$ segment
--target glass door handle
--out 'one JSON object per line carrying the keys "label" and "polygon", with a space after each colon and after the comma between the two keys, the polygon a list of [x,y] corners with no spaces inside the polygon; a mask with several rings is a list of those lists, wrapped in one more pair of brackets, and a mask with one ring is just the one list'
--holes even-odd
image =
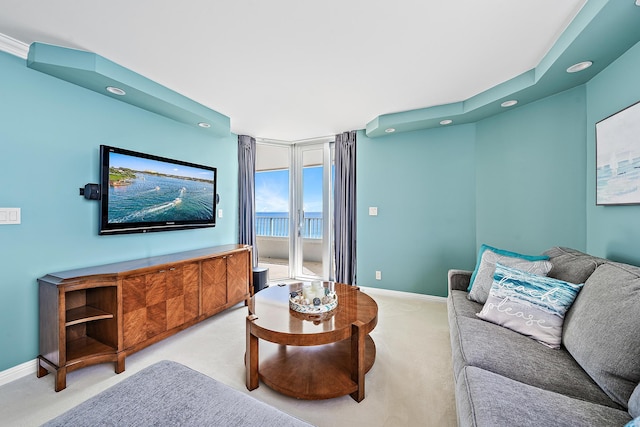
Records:
{"label": "glass door handle", "polygon": [[298,210],[298,237],[302,236],[302,233],[304,225],[304,211],[302,210]]}

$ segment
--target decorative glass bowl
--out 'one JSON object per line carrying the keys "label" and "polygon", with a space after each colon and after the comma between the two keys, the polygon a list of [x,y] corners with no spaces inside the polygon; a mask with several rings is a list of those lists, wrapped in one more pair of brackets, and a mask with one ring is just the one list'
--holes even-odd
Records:
{"label": "decorative glass bowl", "polygon": [[298,319],[311,322],[315,325],[318,325],[333,318],[336,312],[335,310],[327,312],[317,313],[303,313],[297,312],[293,310],[290,310],[290,315]]}
{"label": "decorative glass bowl", "polygon": [[[312,295],[307,294],[304,289],[301,291],[294,291],[290,293],[289,302],[290,309],[296,312],[306,314],[316,314],[329,312],[335,309],[338,304],[337,294],[328,288],[321,288],[322,290],[318,293],[318,288],[314,288],[315,293]],[[320,297],[323,292],[324,296]]]}

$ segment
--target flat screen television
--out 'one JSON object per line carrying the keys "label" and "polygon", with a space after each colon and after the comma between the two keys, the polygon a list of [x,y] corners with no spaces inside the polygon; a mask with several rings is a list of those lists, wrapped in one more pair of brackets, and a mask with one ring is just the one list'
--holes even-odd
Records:
{"label": "flat screen television", "polygon": [[151,232],[209,227],[215,227],[217,168],[210,167],[109,146],[100,145],[101,179],[101,216],[99,234],[104,235]]}

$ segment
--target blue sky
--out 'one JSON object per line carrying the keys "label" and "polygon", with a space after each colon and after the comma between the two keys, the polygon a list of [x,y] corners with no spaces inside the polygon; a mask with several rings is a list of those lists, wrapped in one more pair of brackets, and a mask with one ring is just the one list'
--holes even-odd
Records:
{"label": "blue sky", "polygon": [[152,171],[164,174],[203,179],[214,180],[214,172],[208,170],[182,165],[159,161],[111,152],[109,155],[109,163],[110,167],[123,167],[138,171]]}
{"label": "blue sky", "polygon": [[[256,212],[289,212],[289,170],[277,170],[271,171],[257,172],[255,180],[256,204]],[[305,167],[303,173],[303,192],[304,208],[305,212],[322,212],[322,167]]]}

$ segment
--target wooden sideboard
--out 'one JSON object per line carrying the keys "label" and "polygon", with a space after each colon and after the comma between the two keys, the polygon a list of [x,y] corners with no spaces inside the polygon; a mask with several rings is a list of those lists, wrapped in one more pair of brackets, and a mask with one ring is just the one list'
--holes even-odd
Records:
{"label": "wooden sideboard", "polygon": [[226,245],[49,274],[39,279],[39,349],[37,376],[41,377],[51,372],[55,373],[55,391],[66,388],[66,373],[98,363],[115,362],[115,373],[124,372],[126,356],[161,340],[243,301],[248,302],[252,288],[252,264],[251,247],[244,245]]}

